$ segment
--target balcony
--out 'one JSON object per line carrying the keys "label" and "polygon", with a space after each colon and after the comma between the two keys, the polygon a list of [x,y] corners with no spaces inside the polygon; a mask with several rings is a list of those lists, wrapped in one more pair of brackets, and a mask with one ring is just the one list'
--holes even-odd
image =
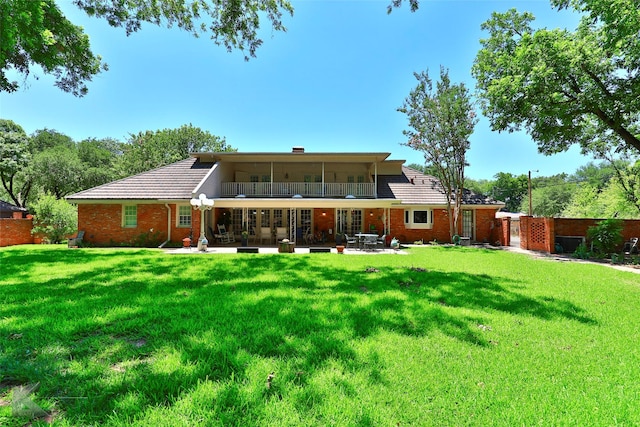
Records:
{"label": "balcony", "polygon": [[325,183],[291,182],[265,183],[260,182],[227,182],[222,184],[222,197],[234,197],[243,193],[246,197],[255,197],[260,198],[271,197],[276,198],[291,197],[298,194],[304,197],[315,198],[343,198],[348,195],[352,195],[358,198],[375,198],[374,183]]}

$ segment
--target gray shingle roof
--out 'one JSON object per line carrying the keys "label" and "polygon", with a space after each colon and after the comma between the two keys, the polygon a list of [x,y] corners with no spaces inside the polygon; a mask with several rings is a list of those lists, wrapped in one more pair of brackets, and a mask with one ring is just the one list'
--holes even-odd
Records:
{"label": "gray shingle roof", "polygon": [[26,212],[27,210],[26,208],[20,207],[17,206],[9,203],[2,200],[0,200],[0,212]]}
{"label": "gray shingle roof", "polygon": [[[437,178],[433,176],[424,174],[413,169],[403,166],[402,169],[402,175],[382,175],[378,177],[378,197],[383,198],[389,198],[401,200],[403,204],[446,205],[446,197],[444,189]],[[470,205],[496,205],[496,208],[504,204],[488,197],[465,190],[464,195],[463,204]]]}
{"label": "gray shingle roof", "polygon": [[201,163],[197,158],[190,158],[166,166],[76,193],[67,197],[69,201],[88,200],[107,200],[111,199],[124,200],[189,200],[192,196],[192,192],[211,169],[214,163]]}

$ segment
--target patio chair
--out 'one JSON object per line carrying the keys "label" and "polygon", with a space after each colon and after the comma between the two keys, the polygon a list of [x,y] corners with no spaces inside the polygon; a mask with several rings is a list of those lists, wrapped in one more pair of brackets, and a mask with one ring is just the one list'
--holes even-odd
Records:
{"label": "patio chair", "polygon": [[225,225],[223,224],[218,224],[217,228],[218,226],[219,235],[217,236],[221,244],[222,243],[228,243],[235,242],[235,238],[233,234],[228,232]]}
{"label": "patio chair", "polygon": [[354,236],[350,236],[347,234],[344,235],[344,236],[346,243],[346,248],[351,248],[356,249],[357,247],[357,240]]}
{"label": "patio chair", "polygon": [[272,236],[271,229],[268,227],[261,227],[260,230],[260,243],[262,244],[265,239],[270,243],[271,243]]}
{"label": "patio chair", "polygon": [[624,252],[627,254],[638,254],[639,250],[640,250],[639,243],[639,238],[635,237],[634,237],[624,244]]}
{"label": "patio chair", "polygon": [[288,235],[286,227],[277,227],[276,230],[276,237],[277,241],[279,241],[283,239],[288,238]]}
{"label": "patio chair", "polygon": [[386,235],[383,235],[377,239],[377,245],[383,248],[385,247]]}
{"label": "patio chair", "polygon": [[68,247],[76,247],[81,245],[83,240],[83,237],[85,233],[84,231],[78,231],[76,237],[68,239]]}

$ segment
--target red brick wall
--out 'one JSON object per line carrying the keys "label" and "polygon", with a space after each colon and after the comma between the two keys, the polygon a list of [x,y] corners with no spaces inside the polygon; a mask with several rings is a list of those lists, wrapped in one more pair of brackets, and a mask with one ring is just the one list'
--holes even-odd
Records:
{"label": "red brick wall", "polygon": [[31,232],[33,225],[33,219],[11,218],[0,218],[0,247],[24,244],[31,244],[35,242]]}
{"label": "red brick wall", "polygon": [[490,243],[496,243],[502,246],[510,246],[511,234],[510,230],[511,224],[511,219],[507,217],[505,218],[495,218],[493,222],[494,225],[491,234],[491,238]]}
{"label": "red brick wall", "polygon": [[475,211],[476,232],[475,241],[482,242],[491,243],[495,242],[494,234],[493,232],[496,226],[495,221],[495,216],[496,210],[483,209],[479,209]]}
{"label": "red brick wall", "polygon": [[[100,245],[123,244],[131,243],[135,238],[143,233],[148,233],[152,230],[160,233],[161,241],[167,240],[167,208],[162,204],[137,204],[137,228],[126,228],[122,226],[122,204],[79,204],[78,209],[78,230],[85,230],[85,235],[83,240],[90,244]],[[183,238],[189,236],[191,228],[176,228],[176,205],[171,203],[171,242],[180,243]],[[195,240],[199,236],[200,218],[200,211],[193,211],[192,224]]]}
{"label": "red brick wall", "polygon": [[[588,228],[596,225],[603,219],[577,219],[555,218],[555,235],[562,236],[581,236],[586,237],[586,235]],[[640,220],[623,220],[623,239],[626,241],[633,237],[640,237]]]}
{"label": "red brick wall", "polygon": [[[432,229],[409,229],[405,228],[404,217],[404,209],[391,209],[391,235],[404,243],[409,243],[420,240],[426,243],[435,239],[439,242],[450,242],[449,227],[449,217],[446,209],[434,209],[434,224]],[[474,240],[482,242],[484,241],[491,242],[495,241],[493,235],[495,227],[495,215],[496,209],[477,209],[475,216],[476,235]],[[462,221],[461,215],[458,222],[458,233],[461,233]]]}
{"label": "red brick wall", "polygon": [[[522,216],[520,233],[521,245],[522,249],[527,249],[551,253],[555,253],[555,236],[579,236],[586,237],[588,228],[596,225],[602,219],[578,219],[556,218],[534,218],[526,216]],[[633,237],[640,237],[640,220],[623,220],[623,240],[626,241]]]}

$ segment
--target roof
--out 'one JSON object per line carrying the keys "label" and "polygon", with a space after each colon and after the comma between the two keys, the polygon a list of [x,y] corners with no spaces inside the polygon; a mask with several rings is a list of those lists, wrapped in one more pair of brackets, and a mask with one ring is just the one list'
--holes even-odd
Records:
{"label": "roof", "polygon": [[192,198],[192,192],[209,172],[214,164],[204,163],[195,158],[190,158],[169,165],[96,187],[67,196],[69,201],[88,200],[183,200]]}
{"label": "roof", "polygon": [[[379,198],[391,198],[401,200],[403,204],[446,205],[446,195],[444,189],[437,178],[408,167],[402,166],[402,175],[384,175],[378,176],[378,185],[377,192]],[[475,193],[469,190],[464,190],[463,197],[463,205],[495,205],[497,208],[505,204],[492,198]]]}
{"label": "roof", "polygon": [[20,207],[1,200],[0,201],[0,212],[26,212],[27,210],[26,208]]}
{"label": "roof", "polygon": [[199,158],[203,161],[207,161],[216,162],[221,161],[228,162],[262,162],[267,161],[297,163],[320,162],[345,163],[364,162],[369,162],[373,163],[385,161],[391,154],[387,152],[307,152],[303,151],[281,152],[240,152],[230,151],[228,152],[206,152],[192,153],[191,156]]}

